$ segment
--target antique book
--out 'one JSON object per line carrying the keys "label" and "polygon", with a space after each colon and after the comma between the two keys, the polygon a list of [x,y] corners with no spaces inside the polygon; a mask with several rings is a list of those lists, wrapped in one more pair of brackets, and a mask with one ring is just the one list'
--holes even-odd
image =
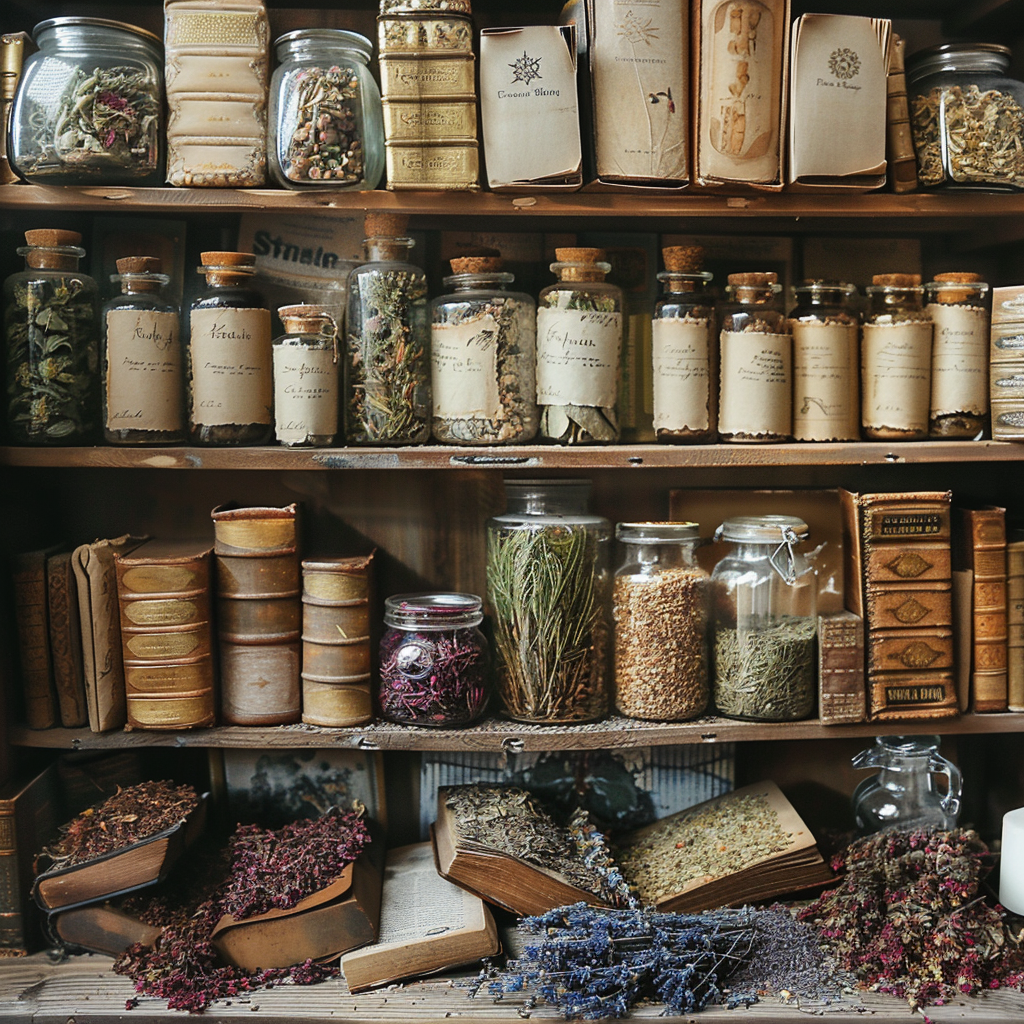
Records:
{"label": "antique book", "polygon": [[1008,653],[1008,711],[1024,712],[1024,540],[1014,540],[1007,543]]}
{"label": "antique book", "polygon": [[1024,375],[1024,352],[1020,340],[1024,325],[1024,285],[993,288],[992,297],[990,360],[990,395],[992,435],[994,440],[1009,441],[1024,441],[1024,388],[1020,385]]}
{"label": "antique book", "polygon": [[213,725],[215,718],[214,680],[210,612],[211,545],[204,541],[150,541],[126,554],[115,555],[122,647],[125,672],[128,727],[133,728],[174,729]]}
{"label": "antique book", "polygon": [[86,700],[82,648],[81,621],[78,604],[78,595],[70,551],[51,555],[47,562],[49,637],[53,675],[61,725],[68,729],[88,725],[88,710]]}
{"label": "antique book", "polygon": [[70,952],[88,951],[117,958],[130,946],[137,943],[151,948],[164,930],[160,927],[151,925],[109,903],[99,903],[82,906],[75,909],[52,913],[47,920],[47,928],[52,938]]}
{"label": "antique book", "polygon": [[11,560],[14,606],[26,722],[32,729],[45,729],[58,725],[58,705],[52,670],[49,631],[47,573],[47,560],[56,551],[57,547],[14,554]]}
{"label": "antique book", "polygon": [[378,942],[341,956],[340,964],[349,992],[355,992],[396,981],[458,967],[497,953],[500,947],[494,918],[482,899],[442,878],[436,868],[432,843],[426,842],[388,850],[383,879]]}
{"label": "antique book", "polygon": [[911,133],[905,69],[905,39],[893,32],[889,41],[889,67],[887,79],[886,147],[887,176],[891,190],[895,193],[905,193],[914,191],[918,188],[917,165]]}
{"label": "antique book", "polygon": [[818,641],[819,663],[819,715],[822,725],[849,724],[867,721],[867,706],[865,684],[864,625],[862,617],[849,612],[839,612],[832,614],[819,616]]}

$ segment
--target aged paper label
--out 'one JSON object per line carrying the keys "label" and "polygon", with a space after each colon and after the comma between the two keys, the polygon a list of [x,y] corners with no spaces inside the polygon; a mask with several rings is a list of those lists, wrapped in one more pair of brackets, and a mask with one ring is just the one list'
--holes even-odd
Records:
{"label": "aged paper label", "polygon": [[541,307],[538,311],[537,361],[537,400],[540,405],[576,405],[610,409],[615,406],[618,387],[618,370],[622,339],[622,313],[556,309]]}
{"label": "aged paper label", "polygon": [[862,329],[862,422],[866,428],[926,431],[928,426],[931,370],[932,324],[926,321],[890,324],[865,324]]}
{"label": "aged paper label", "polygon": [[796,441],[824,441],[857,440],[860,432],[858,341],[858,324],[831,324],[791,321],[793,337],[793,436]]}
{"label": "aged paper label", "polygon": [[306,346],[277,344],[273,350],[274,405],[275,434],[278,440],[284,443],[302,443],[312,435],[335,436],[338,428],[339,386],[339,366],[331,349],[312,349]]}
{"label": "aged paper label", "polygon": [[989,319],[985,308],[932,303],[925,307],[934,324],[930,413],[931,417],[962,413],[984,416],[989,410]]}
{"label": "aged paper label", "polygon": [[655,319],[652,324],[654,425],[656,429],[675,430],[709,430],[710,365],[709,320]]}
{"label": "aged paper label", "polygon": [[179,333],[179,319],[177,313],[146,310],[112,309],[106,315],[106,386],[107,406],[106,429],[113,430],[181,431],[184,427],[182,354]]}
{"label": "aged paper label", "polygon": [[500,327],[492,314],[484,313],[456,324],[435,324],[432,328],[432,379],[433,411],[435,416],[448,419],[476,418],[499,419],[502,413],[497,381],[497,339]]}
{"label": "aged paper label", "polygon": [[726,434],[771,435],[790,436],[792,424],[792,337],[786,334],[723,331],[721,335],[721,359],[719,433]]}

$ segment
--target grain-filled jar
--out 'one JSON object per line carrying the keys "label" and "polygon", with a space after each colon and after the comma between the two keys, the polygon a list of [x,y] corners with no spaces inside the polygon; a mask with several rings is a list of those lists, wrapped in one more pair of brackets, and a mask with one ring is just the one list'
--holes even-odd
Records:
{"label": "grain-filled jar", "polygon": [[283,445],[291,447],[325,447],[333,444],[337,435],[340,399],[338,337],[337,323],[328,308],[311,304],[282,306],[277,310],[286,333],[273,340],[274,418],[276,439]]}
{"label": "grain-filled jar", "polygon": [[620,714],[639,719],[675,721],[696,717],[704,711],[708,703],[707,644],[709,575],[697,564],[694,553],[700,539],[697,523],[688,522],[617,523],[615,536],[623,547],[623,561],[616,572],[613,587],[613,608],[615,639],[615,705]]}
{"label": "grain-filled jar", "polygon": [[861,361],[862,409],[862,431],[865,438],[873,440],[904,441],[924,440],[928,435],[933,325],[924,307],[920,275],[894,273],[874,275],[872,285],[867,287],[869,311],[862,329]]}
{"label": "grain-filled jar", "polygon": [[713,701],[722,715],[748,720],[785,721],[809,717],[815,709],[817,662],[817,574],[799,547],[809,536],[807,524],[797,517],[776,515],[730,517],[718,529],[714,537],[734,546],[715,566],[711,576],[714,641]]}

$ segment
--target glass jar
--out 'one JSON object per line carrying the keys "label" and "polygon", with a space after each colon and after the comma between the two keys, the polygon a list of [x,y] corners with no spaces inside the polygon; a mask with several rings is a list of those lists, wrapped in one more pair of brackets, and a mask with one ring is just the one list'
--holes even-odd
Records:
{"label": "glass jar", "polygon": [[193,444],[238,446],[266,444],[273,438],[273,405],[271,316],[259,292],[250,286],[255,270],[255,255],[231,252],[204,252],[199,272],[206,276],[207,289],[192,303],[190,315],[189,373],[189,434]]}
{"label": "glass jar", "polygon": [[789,314],[789,324],[793,339],[793,438],[797,441],[854,441],[860,438],[859,369],[859,319],[850,306],[858,291],[853,285],[839,282],[812,280],[794,288],[797,305]]}
{"label": "glass jar", "polygon": [[274,417],[276,439],[283,445],[293,447],[325,447],[333,444],[337,435],[339,402],[338,332],[336,321],[328,309],[322,306],[304,304],[280,307],[277,311],[287,333],[273,340]]}
{"label": "glass jar", "polygon": [[700,246],[680,247],[662,249],[666,270],[656,276],[662,284],[662,293],[655,305],[652,329],[654,425],[658,441],[673,443],[713,443],[717,438],[711,386],[714,348],[714,304],[707,290],[713,274],[702,271],[704,251]]}
{"label": "glass jar", "polygon": [[907,79],[912,135],[921,186],[938,189],[983,189],[989,191],[1016,191],[1024,189],[1024,84],[1005,75],[1012,55],[1006,46],[983,43],[946,43],[914,53],[907,61]]}
{"label": "glass jar", "polygon": [[367,263],[355,268],[349,275],[347,325],[346,440],[353,445],[403,445],[424,443],[429,439],[431,419],[430,331],[426,276],[422,269],[406,261],[414,241],[404,235],[408,219],[402,215],[376,213],[365,216]]}
{"label": "glass jar", "polygon": [[72,231],[39,229],[24,232],[27,245],[16,251],[25,258],[26,269],[7,278],[4,284],[4,325],[6,344],[6,385],[8,434],[13,443],[63,445],[93,442],[98,428],[99,396],[98,364],[99,350],[99,304],[95,280],[76,269],[86,250],[80,248],[81,234]]}
{"label": "glass jar", "polygon": [[623,338],[622,291],[604,280],[611,267],[605,260],[605,250],[589,248],[556,249],[557,262],[549,266],[559,280],[540,291],[537,315],[537,400],[540,407],[540,437],[565,444],[607,443],[619,440],[617,405],[619,365]]}
{"label": "glass jar", "polygon": [[728,275],[727,300],[720,337],[721,366],[718,433],[720,441],[747,443],[772,443],[790,440],[792,432],[792,341],[787,320],[779,305],[781,289],[775,273],[742,273]]}
{"label": "glass jar", "polygon": [[119,273],[110,279],[120,284],[122,294],[105,303],[102,319],[104,332],[102,357],[103,383],[102,393],[104,438],[110,444],[179,444],[186,440],[183,361],[178,307],[164,300],[159,291],[171,280],[161,272],[161,259],[154,257],[124,257],[115,262]]}
{"label": "glass jar", "polygon": [[987,298],[989,287],[978,274],[966,272],[936,273],[934,280],[925,285],[927,303],[925,310],[933,324],[929,436],[951,439],[980,439],[987,427],[989,416],[989,365],[990,319]]}
{"label": "glass jar", "polygon": [[515,720],[548,724],[568,724],[595,720],[606,715],[609,703],[609,665],[611,642],[609,614],[611,524],[605,518],[586,513],[590,482],[582,480],[506,480],[507,511],[487,522],[487,590],[496,655],[496,685],[505,713]]}
{"label": "glass jar", "polygon": [[707,650],[708,574],[696,564],[695,550],[700,541],[698,524],[690,522],[619,523],[616,527],[616,537],[625,547],[624,560],[615,575],[613,590],[616,710],[628,717],[673,722],[693,718],[704,712],[708,701]]}
{"label": "glass jar", "polygon": [[883,274],[873,276],[873,284],[866,289],[869,299],[869,311],[862,329],[861,364],[862,396],[862,431],[865,438],[872,440],[903,441],[924,440],[928,435],[933,325],[922,304],[924,289],[920,287],[921,279],[918,274]]}
{"label": "glass jar", "polygon": [[19,174],[28,181],[40,184],[157,186],[163,181],[164,114],[163,109],[163,50],[159,37],[133,26],[100,18],[74,16],[49,19],[36,25],[32,36],[40,49],[26,60],[12,112],[9,158]]}
{"label": "glass jar", "polygon": [[538,426],[535,371],[536,361],[536,309],[532,298],[523,293],[507,291],[515,276],[501,271],[501,257],[459,257],[449,261],[454,274],[443,281],[454,292],[433,300],[431,349],[433,414],[432,429],[436,441],[449,444],[490,445],[525,443],[535,437]]}
{"label": "glass jar", "polygon": [[711,578],[714,631],[713,700],[722,715],[748,720],[787,721],[810,717],[815,707],[817,671],[817,574],[798,546],[809,536],[807,524],[795,516],[761,515],[728,518],[716,531],[715,538],[735,545],[715,566]]}
{"label": "glass jar", "polygon": [[389,597],[385,602],[384,622],[387,628],[381,640],[379,701],[382,717],[396,723],[434,727],[456,727],[470,724],[484,714],[489,696],[489,653],[486,639],[478,627],[482,621],[481,600],[477,595],[457,593],[406,594]]}
{"label": "glass jar", "polygon": [[291,189],[322,188],[362,190],[375,188],[384,169],[383,117],[380,93],[368,66],[373,44],[356,32],[324,28],[293,30],[275,41],[278,64],[271,80],[269,107],[270,134],[269,167],[274,182]]}

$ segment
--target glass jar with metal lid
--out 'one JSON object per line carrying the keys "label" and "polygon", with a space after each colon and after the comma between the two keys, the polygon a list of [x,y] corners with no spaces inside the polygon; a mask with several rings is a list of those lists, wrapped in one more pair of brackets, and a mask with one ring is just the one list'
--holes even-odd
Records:
{"label": "glass jar with metal lid", "polygon": [[716,530],[715,539],[732,543],[733,549],[715,565],[711,578],[714,640],[713,700],[722,715],[749,720],[784,721],[808,718],[815,709],[817,656],[817,582],[815,569],[799,549],[810,533],[807,524],[797,517],[776,515],[730,517]]}
{"label": "glass jar with metal lid", "polygon": [[132,25],[100,18],[74,16],[50,19],[36,25],[32,36],[40,49],[26,60],[11,116],[9,157],[13,167],[28,181],[41,184],[88,185],[92,184],[161,185],[164,159],[163,50],[159,37]]}

